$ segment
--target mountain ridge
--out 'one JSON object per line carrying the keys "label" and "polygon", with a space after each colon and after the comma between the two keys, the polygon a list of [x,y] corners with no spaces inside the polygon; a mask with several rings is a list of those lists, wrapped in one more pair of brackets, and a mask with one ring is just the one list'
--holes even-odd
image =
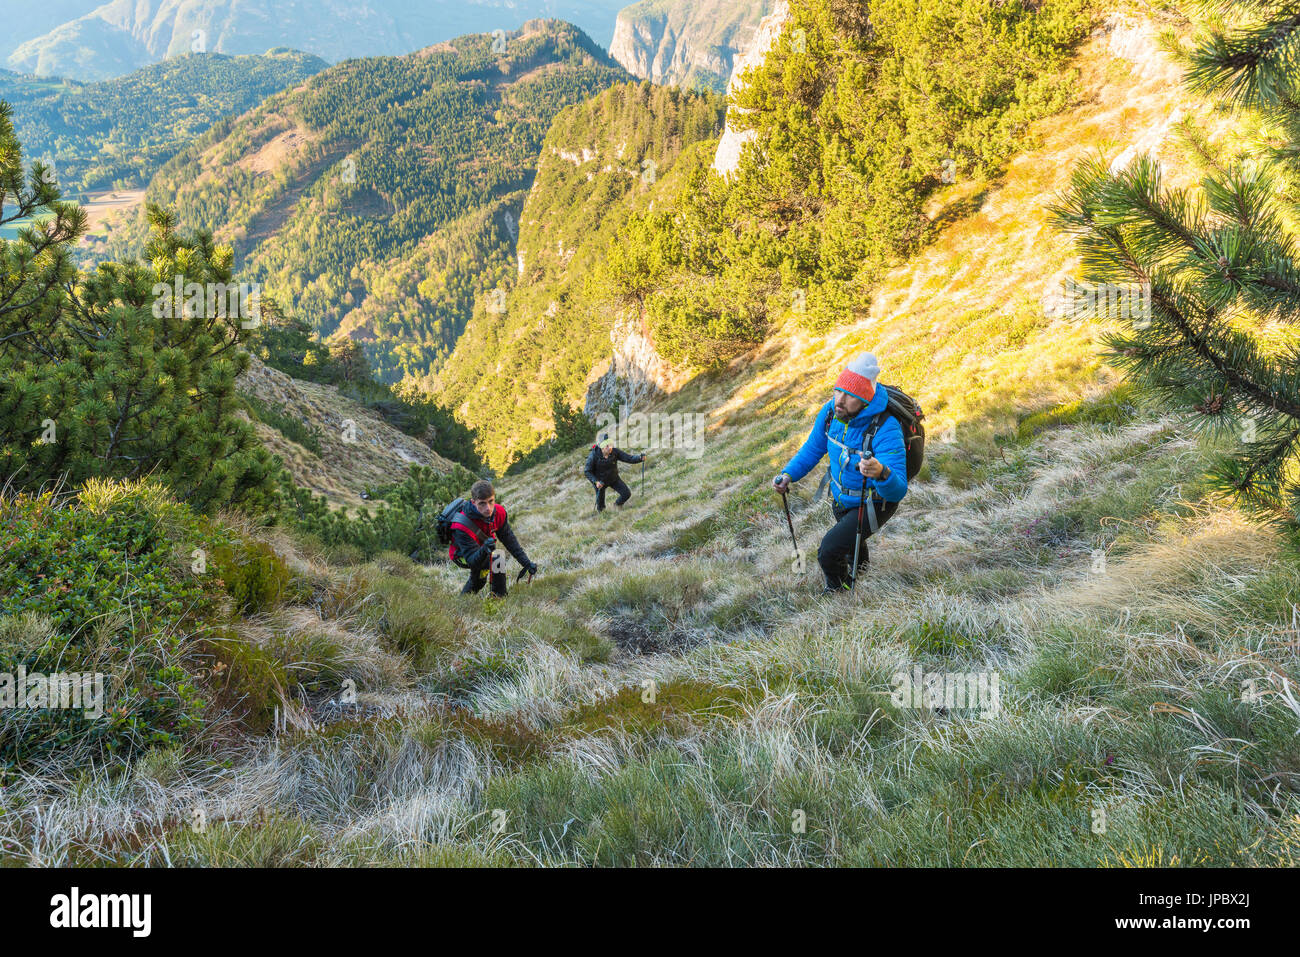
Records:
{"label": "mountain ridge", "polygon": [[426,466],[441,474],[452,474],[458,466],[418,440],[389,425],[380,414],[347,397],[335,386],[294,378],[252,357],[249,368],[237,379],[238,392],[275,408],[279,413],[312,426],[321,449],[314,451],[291,439],[273,425],[259,421],[254,422],[259,438],[273,454],[280,456],[296,485],[324,496],[333,505],[344,508],[359,508],[367,502],[362,496],[366,489],[389,485],[413,466]]}
{"label": "mountain ridge", "polygon": [[522,22],[544,16],[569,20],[605,44],[623,0],[480,0],[472,5],[442,0],[373,0],[360,6],[345,0],[315,0],[272,11],[259,0],[107,0],[79,17],[23,42],[8,56],[8,65],[21,72],[89,79],[107,79],[184,52],[259,53],[281,45],[291,36],[295,47],[335,63],[353,57],[405,54],[464,34],[515,30]]}
{"label": "mountain ridge", "polygon": [[109,80],[86,82],[30,76],[0,70],[0,95],[13,109],[13,123],[26,154],[32,158],[51,160],[63,185],[80,190],[140,187],[189,140],[206,133],[219,119],[243,113],[278,91],[301,83],[328,66],[321,58],[285,49],[258,55],[184,55]]}
{"label": "mountain ridge", "polygon": [[[341,333],[362,342],[381,379],[395,383],[406,373],[427,373],[449,353],[479,297],[510,275],[520,207],[532,183],[538,150],[556,112],[629,77],[584,32],[559,20],[531,20],[504,40],[480,33],[408,56],[348,60],[311,77],[301,87],[275,94],[244,115],[216,127],[164,166],[150,184],[147,199],[173,208],[185,226],[213,228],[219,241],[232,243],[240,269],[290,312],[312,323],[325,339]],[[144,240],[147,223],[139,217],[114,240],[113,255],[131,256]],[[366,306],[372,296],[384,307]]]}

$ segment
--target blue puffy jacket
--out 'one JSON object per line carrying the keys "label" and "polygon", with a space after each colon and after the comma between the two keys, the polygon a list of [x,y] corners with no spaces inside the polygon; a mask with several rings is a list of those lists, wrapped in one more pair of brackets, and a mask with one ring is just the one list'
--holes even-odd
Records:
{"label": "blue puffy jacket", "polygon": [[[858,506],[864,482],[886,502],[901,502],[907,493],[906,450],[901,424],[892,415],[884,418],[874,438],[872,450],[876,459],[889,468],[891,473],[887,481],[865,479],[858,470],[864,438],[876,414],[885,412],[889,400],[887,390],[881,386],[876,391],[872,401],[847,424],[834,417],[832,399],[819,410],[808,438],[783,470],[794,482],[802,479],[830,452],[829,465],[832,495],[839,506],[846,508]],[[828,414],[831,419],[828,435],[825,425]]]}

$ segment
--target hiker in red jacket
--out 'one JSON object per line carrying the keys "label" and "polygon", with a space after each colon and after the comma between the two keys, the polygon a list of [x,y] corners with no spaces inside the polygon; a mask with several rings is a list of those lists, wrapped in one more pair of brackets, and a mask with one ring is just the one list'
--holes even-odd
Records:
{"label": "hiker in red jacket", "polygon": [[530,579],[538,573],[538,566],[529,559],[511,529],[505,507],[496,503],[494,487],[490,482],[481,479],[471,488],[470,501],[451,521],[452,543],[448,557],[469,569],[470,577],[462,590],[462,594],[476,594],[491,580],[491,595],[504,598],[508,591],[503,557],[495,551],[498,539],[529,575]]}

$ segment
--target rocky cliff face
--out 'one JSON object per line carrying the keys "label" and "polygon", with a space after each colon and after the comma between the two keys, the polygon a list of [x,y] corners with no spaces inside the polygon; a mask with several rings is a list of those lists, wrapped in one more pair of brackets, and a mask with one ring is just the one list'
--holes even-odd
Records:
{"label": "rocky cliff face", "polygon": [[725,88],[736,58],[749,47],[762,16],[772,8],[774,0],[641,0],[619,13],[610,53],[630,73],[658,84],[687,87],[702,86],[721,92]]}
{"label": "rocky cliff face", "polygon": [[[739,3],[722,0],[646,0],[621,12],[610,54],[630,72],[659,83],[683,85],[683,77],[700,76],[703,68],[718,74],[724,60],[731,60],[729,89],[738,89],[740,75],[751,66],[761,62],[791,18],[787,0]],[[677,386],[675,370],[661,358],[643,327],[633,319],[622,317],[611,328],[612,359],[591,371],[584,410],[590,417],[617,406],[635,407],[642,401]],[[724,175],[734,170],[747,137],[728,126],[719,145],[714,168]],[[731,26],[725,35],[737,45],[726,48],[726,53],[709,39],[725,20]]]}
{"label": "rocky cliff face", "polygon": [[661,357],[635,317],[620,316],[611,330],[610,338],[613,349],[612,358],[592,371],[586,395],[584,413],[593,417],[619,406],[637,407],[642,401],[679,384],[672,369]]}
{"label": "rocky cliff face", "polygon": [[[775,0],[771,13],[761,21],[751,43],[742,56],[736,61],[728,88],[729,96],[743,88],[743,74],[752,67],[762,62],[792,18],[787,0]],[[713,168],[720,175],[727,176],[737,168],[743,146],[753,138],[752,132],[736,130],[731,121],[733,113],[738,109],[732,105],[726,129],[720,141]]]}

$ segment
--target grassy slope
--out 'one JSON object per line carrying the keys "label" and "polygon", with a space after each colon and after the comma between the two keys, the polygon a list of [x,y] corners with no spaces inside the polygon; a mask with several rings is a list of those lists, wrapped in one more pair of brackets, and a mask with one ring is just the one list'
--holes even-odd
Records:
{"label": "grassy slope", "polygon": [[[857,595],[822,600],[814,573],[793,571],[784,521],[764,483],[799,440],[842,355],[863,344],[879,348],[896,370],[903,322],[960,335],[959,318],[983,302],[995,331],[1019,300],[987,289],[1034,289],[1066,261],[1062,243],[1042,237],[1037,266],[1016,267],[1042,212],[1024,213],[1023,201],[1053,187],[1076,153],[1117,132],[1105,111],[1134,106],[1146,119],[1167,117],[1168,98],[1093,50],[1082,55],[1095,100],[1049,123],[1042,152],[1027,156],[985,200],[985,211],[955,222],[922,267],[908,308],[908,272],[893,276],[880,298],[908,318],[840,334],[838,342],[776,342],[749,366],[684,389],[668,406],[717,409],[706,456],[655,455],[644,492],[624,513],[595,516],[576,460],[542,464],[499,489],[542,576],[501,603],[449,598],[461,573],[418,569],[396,556],[344,571],[280,539],[315,598],[247,625],[246,639],[278,633],[304,660],[321,640],[354,654],[361,700],[346,720],[321,701],[312,710],[329,728],[240,748],[238,774],[201,770],[159,753],[117,780],[91,775],[74,790],[33,777],[0,796],[0,828],[20,860],[230,863],[1007,864],[1292,864],[1300,857],[1300,806],[1295,797],[1300,706],[1279,691],[1300,679],[1296,565],[1283,540],[1203,495],[1201,449],[1177,422],[1117,403],[1085,402],[1061,411],[1058,428],[1009,440],[994,454],[984,436],[1033,407],[1096,389],[1105,378],[1090,355],[1089,330],[1027,328],[1020,345],[965,333],[969,360],[936,346],[923,395],[947,394],[957,433],[934,469],[872,548],[872,575]],[[998,671],[1003,705],[997,716],[893,707],[890,676],[919,664],[928,671]],[[810,550],[828,523],[802,488],[793,501],[801,546]],[[956,388],[975,372],[1020,383],[1007,395]],[[187,825],[197,805],[210,823],[200,832]],[[944,270],[970,268],[945,292]],[[1243,701],[1246,678],[1265,694]]]}
{"label": "grassy slope", "polygon": [[282,415],[299,421],[317,436],[321,448],[319,455],[289,438],[272,425],[260,422],[256,424],[259,437],[273,453],[280,456],[297,484],[327,497],[334,506],[361,507],[361,491],[399,481],[412,464],[431,466],[439,473],[451,472],[455,465],[421,442],[386,423],[379,414],[349,399],[332,386],[291,378],[254,358],[248,371],[238,381],[240,392],[263,402]]}

